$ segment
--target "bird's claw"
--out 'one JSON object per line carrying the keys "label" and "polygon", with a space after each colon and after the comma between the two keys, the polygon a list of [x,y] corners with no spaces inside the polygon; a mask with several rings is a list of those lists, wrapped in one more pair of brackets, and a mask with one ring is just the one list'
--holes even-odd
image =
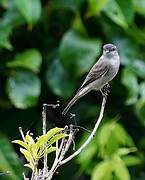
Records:
{"label": "bird's claw", "polygon": [[109,87],[110,89],[110,86],[108,82],[105,86],[104,84],[104,86],[101,90],[101,92],[104,98],[105,96],[105,99],[110,92]]}

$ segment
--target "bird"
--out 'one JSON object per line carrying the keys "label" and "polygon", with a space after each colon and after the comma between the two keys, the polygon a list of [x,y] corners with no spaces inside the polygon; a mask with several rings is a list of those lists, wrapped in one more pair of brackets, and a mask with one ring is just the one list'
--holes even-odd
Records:
{"label": "bird", "polygon": [[[109,86],[109,82],[116,76],[119,70],[120,62],[120,58],[117,48],[114,44],[109,44],[111,43],[103,45],[103,53],[99,59],[93,66],[90,70],[84,81],[78,90],[76,94],[68,104],[65,108],[62,113],[62,115],[66,115],[66,114],[71,107],[76,101],[88,93],[93,90],[96,91],[100,90],[103,96],[106,96],[105,92],[103,91],[103,87],[105,91],[106,91]],[[106,87],[106,90],[105,89]]]}

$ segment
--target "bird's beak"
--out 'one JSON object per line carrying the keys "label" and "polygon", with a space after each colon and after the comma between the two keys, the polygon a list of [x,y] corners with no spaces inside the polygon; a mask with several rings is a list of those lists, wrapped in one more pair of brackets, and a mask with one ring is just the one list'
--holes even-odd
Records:
{"label": "bird's beak", "polygon": [[106,50],[106,53],[109,53],[109,50]]}

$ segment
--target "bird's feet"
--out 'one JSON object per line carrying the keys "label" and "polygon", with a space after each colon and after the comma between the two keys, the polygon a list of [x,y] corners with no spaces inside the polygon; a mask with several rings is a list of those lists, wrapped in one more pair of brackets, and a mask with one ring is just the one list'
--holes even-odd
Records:
{"label": "bird's feet", "polygon": [[107,98],[107,96],[110,92],[109,87],[110,89],[110,86],[108,82],[107,84],[105,84],[101,90],[100,90],[102,94],[103,97],[106,98]]}

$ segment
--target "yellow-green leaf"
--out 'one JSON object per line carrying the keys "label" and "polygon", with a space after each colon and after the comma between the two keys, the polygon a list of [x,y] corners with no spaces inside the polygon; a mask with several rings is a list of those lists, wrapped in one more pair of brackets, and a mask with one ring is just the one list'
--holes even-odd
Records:
{"label": "yellow-green leaf", "polygon": [[142,161],[141,157],[131,155],[127,155],[129,156],[122,157],[122,159],[126,166],[133,166],[138,165],[142,163]]}
{"label": "yellow-green leaf", "polygon": [[48,146],[50,146],[57,141],[63,138],[69,136],[67,134],[63,133],[59,134],[58,134],[54,136],[54,137],[49,140],[51,141],[48,141]]}
{"label": "yellow-green leaf", "polygon": [[94,168],[92,175],[91,180],[111,180],[112,178],[112,165],[111,161],[104,161],[100,163]]}
{"label": "yellow-green leaf", "polygon": [[52,152],[57,150],[57,148],[52,146],[53,147],[48,148],[46,152],[46,154],[48,154]]}
{"label": "yellow-green leaf", "polygon": [[14,143],[18,144],[27,149],[28,149],[28,145],[24,142],[20,140],[15,140],[11,142]]}
{"label": "yellow-green leaf", "polygon": [[63,128],[59,128],[58,127],[54,128],[48,131],[46,135],[48,139],[49,139],[57,133],[61,131],[62,129],[63,131]]}
{"label": "yellow-green leaf", "polygon": [[29,164],[24,164],[24,166],[29,168],[33,170],[35,168]]}
{"label": "yellow-green leaf", "polygon": [[129,154],[129,153],[137,151],[137,148],[136,147],[133,147],[129,148],[120,148],[117,150],[117,154],[121,156]]}
{"label": "yellow-green leaf", "polygon": [[113,169],[115,173],[115,174],[119,180],[130,180],[130,175],[128,170],[126,166],[125,165],[125,164],[119,156],[114,156],[113,161],[114,161],[113,164]]}
{"label": "yellow-green leaf", "polygon": [[100,12],[106,4],[107,4],[108,0],[100,0],[102,1],[98,0],[88,0],[88,7],[89,5],[87,15],[90,16],[97,15],[99,12],[100,14]]}
{"label": "yellow-green leaf", "polygon": [[31,144],[35,144],[34,140],[33,139],[29,134],[29,133],[28,131],[25,137],[26,142],[30,145]]}
{"label": "yellow-green leaf", "polygon": [[40,147],[41,149],[42,144],[43,145],[56,134],[62,130],[64,129],[60,128],[56,127],[57,128],[54,128],[48,131],[47,134],[40,136],[37,140],[36,145],[37,151]]}
{"label": "yellow-green leaf", "polygon": [[31,154],[28,150],[21,148],[20,147],[20,151],[25,157],[28,162],[32,162],[33,160],[33,158]]}

